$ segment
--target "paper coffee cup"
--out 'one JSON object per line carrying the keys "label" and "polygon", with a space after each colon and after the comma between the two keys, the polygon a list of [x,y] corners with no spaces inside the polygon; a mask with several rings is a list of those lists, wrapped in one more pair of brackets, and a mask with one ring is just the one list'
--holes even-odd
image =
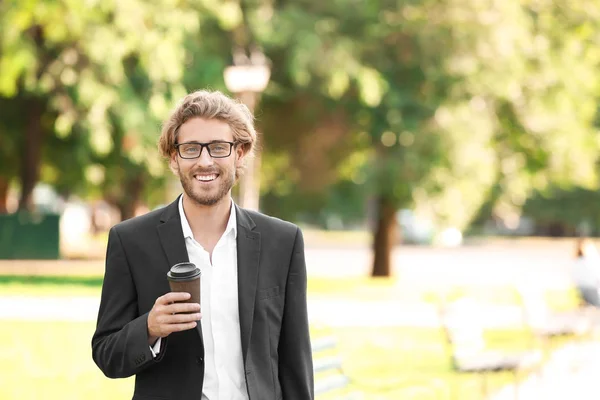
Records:
{"label": "paper coffee cup", "polygon": [[175,264],[166,275],[172,292],[185,292],[190,293],[191,297],[183,303],[196,303],[200,304],[200,287],[201,271],[196,265],[190,262]]}

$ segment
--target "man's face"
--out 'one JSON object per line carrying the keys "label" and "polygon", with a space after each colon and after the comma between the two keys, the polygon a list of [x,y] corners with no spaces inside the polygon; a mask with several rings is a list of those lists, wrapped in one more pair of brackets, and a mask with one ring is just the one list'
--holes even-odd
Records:
{"label": "man's face", "polygon": [[[224,158],[214,158],[210,156],[206,145],[202,150],[200,157],[193,159],[183,159],[177,151],[171,156],[170,165],[178,174],[185,193],[190,199],[199,205],[208,206],[214,205],[226,198],[234,184],[236,166],[240,164],[243,154],[241,147],[234,146],[229,156]],[[177,140],[177,144],[188,143],[208,143],[218,141],[234,142],[233,135],[228,124],[218,120],[210,119],[192,118],[180,126]],[[201,146],[193,146],[197,149]]]}

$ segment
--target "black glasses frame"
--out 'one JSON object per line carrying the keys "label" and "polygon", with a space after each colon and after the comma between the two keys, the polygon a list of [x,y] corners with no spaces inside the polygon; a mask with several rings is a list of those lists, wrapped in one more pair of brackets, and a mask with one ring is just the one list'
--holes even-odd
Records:
{"label": "black glasses frame", "polygon": [[[206,143],[196,142],[186,142],[173,145],[177,150],[179,156],[183,159],[195,159],[199,158],[202,154],[204,148],[206,148],[211,158],[226,158],[230,156],[233,148],[236,143],[227,141],[215,141]],[[188,144],[198,145],[202,147],[197,157],[184,157],[181,153],[180,146]],[[220,156],[212,156],[209,146],[214,144],[228,144],[230,145],[228,154]]]}

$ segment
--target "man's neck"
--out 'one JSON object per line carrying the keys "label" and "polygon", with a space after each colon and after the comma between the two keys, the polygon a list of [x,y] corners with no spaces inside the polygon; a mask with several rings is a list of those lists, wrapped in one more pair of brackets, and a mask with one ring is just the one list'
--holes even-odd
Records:
{"label": "man's neck", "polygon": [[206,206],[200,205],[193,201],[184,192],[183,197],[183,206],[186,217],[191,229],[195,240],[204,247],[206,251],[212,254],[214,247],[226,229],[230,215],[232,204],[231,196],[226,196],[216,204],[211,206]]}

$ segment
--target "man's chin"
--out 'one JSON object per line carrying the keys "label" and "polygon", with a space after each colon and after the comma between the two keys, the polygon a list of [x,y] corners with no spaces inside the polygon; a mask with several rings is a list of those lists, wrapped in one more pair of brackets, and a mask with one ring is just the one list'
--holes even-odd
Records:
{"label": "man's chin", "polygon": [[196,204],[203,206],[212,206],[217,204],[224,199],[225,195],[219,196],[214,195],[212,196],[205,196],[194,194],[190,195],[188,192],[188,197],[193,200]]}
{"label": "man's chin", "polygon": [[202,206],[212,206],[218,204],[226,198],[231,189],[227,190],[224,190],[225,188],[221,186],[217,187],[199,187],[193,184],[196,182],[187,182],[187,184],[182,184],[185,182],[181,182],[186,196],[196,204]]}

